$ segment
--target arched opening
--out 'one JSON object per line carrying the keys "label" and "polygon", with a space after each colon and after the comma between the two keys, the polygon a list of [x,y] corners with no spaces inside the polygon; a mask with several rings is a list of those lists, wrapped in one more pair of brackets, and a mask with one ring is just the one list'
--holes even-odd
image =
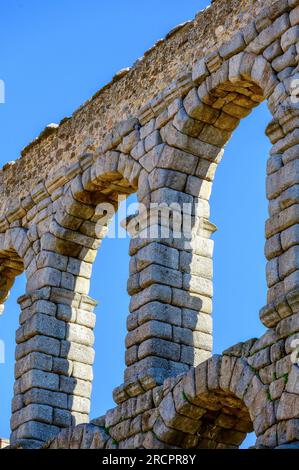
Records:
{"label": "arched opening", "polygon": [[242,359],[226,356],[214,356],[190,371],[177,382],[174,387],[166,394],[159,406],[160,417],[156,422],[153,430],[160,440],[169,445],[176,445],[183,448],[218,449],[239,448],[248,433],[253,430],[252,416],[256,415],[256,392],[260,390],[261,384],[246,362]]}
{"label": "arched opening", "polygon": [[[264,246],[265,240],[265,221],[267,217],[268,204],[265,193],[266,164],[270,147],[270,143],[264,132],[266,126],[270,119],[270,114],[264,102],[249,116],[240,123],[226,149],[224,158],[217,170],[211,198],[211,218],[218,228],[213,237],[215,241],[214,264],[214,325],[215,353],[220,353],[231,345],[254,336],[259,337],[265,330],[258,317],[258,312],[265,301],[266,293],[265,264]],[[225,315],[226,329],[225,335],[221,335],[221,322]]]}
{"label": "arched opening", "polygon": [[[214,334],[214,353],[219,354],[230,346],[254,337],[259,337],[265,332],[265,327],[261,324],[258,313],[265,300],[267,288],[265,276],[264,233],[265,221],[267,217],[267,201],[265,193],[266,163],[270,147],[270,143],[265,133],[265,129],[271,118],[266,103],[262,103],[252,114],[243,120],[235,131],[231,140],[226,147],[225,156],[216,173],[211,199],[211,218],[218,228],[213,237],[215,242],[214,259],[214,307],[213,312]],[[242,444],[242,449],[254,445],[257,436],[253,433],[248,435],[246,439]],[[225,321],[225,333],[222,327]]]}
{"label": "arched opening", "polygon": [[[127,332],[126,324],[128,313],[129,296],[127,292],[127,285],[129,270],[129,246],[130,238],[125,230],[121,229],[120,237],[116,234],[111,233],[104,239],[93,266],[93,274],[91,280],[90,295],[100,302],[95,311],[97,318],[95,329],[95,351],[94,374],[91,403],[90,418],[96,418],[105,414],[107,410],[115,406],[112,393],[113,389],[123,382],[123,374],[125,367],[125,336]],[[132,194],[122,203],[110,225],[119,229],[122,218],[126,217],[125,206],[130,213],[130,205],[136,203],[136,194]]]}

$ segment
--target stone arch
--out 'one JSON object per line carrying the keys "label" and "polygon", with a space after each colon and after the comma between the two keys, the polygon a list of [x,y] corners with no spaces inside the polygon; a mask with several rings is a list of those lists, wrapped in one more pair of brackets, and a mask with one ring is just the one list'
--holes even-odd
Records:
{"label": "stone arch", "polygon": [[[209,59],[201,61],[193,68],[193,87],[183,99],[175,116],[161,131],[162,137],[165,143],[195,155],[203,160],[201,167],[197,169],[198,177],[212,182],[217,166],[223,155],[223,149],[242,118],[246,117],[257,106],[267,98],[270,110],[273,115],[277,108],[287,97],[286,92],[280,94],[274,108],[274,98],[270,99],[279,82],[269,62],[262,56],[257,56],[253,53],[241,52],[222,62],[218,56],[220,62],[213,65],[213,72],[208,73]],[[203,196],[208,200],[210,191],[202,186]],[[201,198],[201,192],[197,193]]]}
{"label": "stone arch", "polygon": [[25,265],[30,266],[30,260],[24,259],[25,250],[29,243],[27,236],[27,231],[23,229],[9,229],[4,233],[0,234],[0,260],[1,264],[0,269],[0,311],[2,314],[4,307],[4,301],[8,298],[10,289],[13,285],[15,278],[24,271]]}
{"label": "stone arch", "polygon": [[[42,249],[51,251],[62,255],[76,258],[81,265],[76,275],[80,278],[80,270],[87,270],[91,276],[91,266],[87,268],[86,263],[91,264],[94,260],[98,249],[107,232],[109,223],[114,213],[118,208],[118,195],[126,197],[136,191],[140,172],[142,167],[129,156],[119,151],[108,151],[104,154],[95,153],[92,157],[94,163],[77,175],[68,183],[64,186],[63,195],[58,201],[48,231],[43,234],[41,239]],[[103,211],[97,212],[98,204],[102,204],[105,211],[105,206],[111,206],[111,213],[104,217],[104,222],[99,222],[103,217]],[[83,292],[88,294],[88,285]]]}
{"label": "stone arch", "polygon": [[[189,249],[182,253],[183,242],[160,236],[155,240],[144,237],[144,233],[139,234],[131,244],[132,268],[129,283],[129,292],[132,296],[128,321],[126,382],[134,388],[138,380],[148,380],[146,369],[151,369],[150,361],[160,383],[166,375],[182,372],[190,365],[196,365],[211,355],[211,324],[210,319],[212,291],[212,272],[211,263],[213,244],[209,238],[215,227],[209,222],[210,212],[209,201],[216,168],[222,157],[224,147],[241,120],[266,98],[272,113],[287,97],[286,92],[281,90],[280,84],[269,62],[262,56],[249,52],[239,52],[224,59],[216,51],[193,67],[192,80],[179,96],[168,105],[166,116],[161,110],[166,100],[163,94],[148,106],[150,116],[144,118],[140,132],[143,148],[148,142],[148,152],[138,155],[139,161],[144,168],[140,174],[138,196],[139,202],[150,211],[153,204],[170,205],[174,202],[181,206],[190,205],[191,223]],[[187,348],[180,351],[173,345],[173,357],[180,358],[169,367],[161,350],[170,347],[169,337],[157,331],[151,331],[157,318],[163,321],[163,314],[156,314],[157,307],[165,312],[165,304],[185,309],[194,317],[193,327],[189,321],[185,333],[191,337],[187,342]],[[197,327],[196,310],[206,323],[199,335],[195,331]],[[163,280],[170,273],[175,277],[171,280],[172,298]],[[149,252],[153,250],[167,253],[165,262]],[[176,252],[167,247],[179,249],[180,263],[179,269],[173,262]],[[162,359],[156,358],[151,361],[146,357],[155,355],[160,346]],[[131,155],[136,155],[140,142],[131,151]],[[171,354],[164,353],[171,361]],[[171,327],[177,326],[171,319]],[[183,354],[186,362],[181,362]],[[139,315],[143,320],[136,320]],[[199,345],[196,349],[194,341]],[[163,104],[158,105],[160,99]]]}
{"label": "stone arch", "polygon": [[[135,191],[138,178],[139,165],[131,162],[131,158],[119,152],[108,151],[104,154],[86,155],[81,157],[91,163],[82,171],[77,171],[63,186],[60,197],[54,199],[50,214],[40,230],[40,242],[36,260],[35,269],[31,270],[27,280],[26,295],[19,299],[22,311],[20,327],[17,332],[17,358],[15,396],[13,402],[12,431],[11,442],[16,446],[29,445],[39,447],[42,442],[41,437],[49,438],[62,428],[88,421],[93,373],[92,368],[94,357],[94,336],[95,316],[93,312],[96,302],[88,296],[92,265],[101,242],[106,234],[109,222],[109,216],[103,225],[96,226],[103,213],[97,214],[98,204],[110,205],[117,210],[119,193],[126,196]],[[45,382],[42,390],[37,390],[38,376],[49,370],[50,366],[49,382]],[[48,185],[50,196],[56,189],[56,184]],[[28,230],[29,235],[36,229],[35,220]],[[49,415],[46,421],[40,416],[43,412]],[[53,403],[54,414],[46,404]],[[50,176],[54,182],[60,175],[54,175]],[[35,404],[36,400],[43,402],[40,407]],[[31,368],[36,369],[31,374]]]}
{"label": "stone arch", "polygon": [[[269,246],[274,240],[268,240],[276,232],[270,228],[273,217],[278,227],[279,209],[289,207],[296,201],[290,195],[292,190],[282,191],[293,185],[291,178],[286,176],[287,171],[295,171],[296,162],[290,163],[287,169],[283,167],[293,160],[297,141],[296,132],[296,121],[298,114],[298,107],[291,96],[292,80],[296,76],[296,70],[286,79],[280,79],[273,69],[270,61],[259,55],[245,50],[223,61],[220,51],[216,51],[197,63],[193,69],[193,87],[177,106],[178,110],[174,117],[161,131],[162,140],[169,146],[199,157],[201,162],[196,171],[195,177],[190,175],[187,182],[187,187],[192,195],[208,202],[211,194],[212,184],[217,166],[221,160],[224,148],[241,119],[245,117],[266,98],[273,119],[267,128],[266,133],[273,145],[268,163],[267,174],[267,194],[269,201],[270,217],[266,225],[266,255],[269,262],[267,266],[268,304],[261,312],[261,321],[268,327],[272,327],[282,318],[293,311],[289,304],[295,304],[296,292],[296,283],[295,276],[287,283],[283,281],[286,270],[282,270],[284,274],[273,276],[273,271],[278,271],[278,259],[272,260],[273,254]],[[209,217],[209,210],[207,206],[202,217]],[[177,163],[168,159],[169,168]],[[284,161],[282,156],[285,151],[287,155]]]}
{"label": "stone arch", "polygon": [[261,435],[269,423],[265,420],[264,411],[268,401],[267,388],[261,381],[244,357],[239,357],[225,356],[214,356],[190,371],[184,376],[171,384],[159,406],[159,417],[154,426],[153,431],[160,440],[168,445],[175,445],[180,447],[213,448],[238,448],[245,438],[247,433],[255,430],[256,435]]}

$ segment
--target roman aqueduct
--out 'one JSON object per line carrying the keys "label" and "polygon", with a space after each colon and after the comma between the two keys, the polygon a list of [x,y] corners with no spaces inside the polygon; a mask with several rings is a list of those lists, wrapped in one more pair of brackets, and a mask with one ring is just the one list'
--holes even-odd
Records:
{"label": "roman aqueduct", "polygon": [[[216,0],[192,20],[174,29],[130,68],[120,71],[112,81],[59,126],[49,126],[23,150],[21,158],[5,166],[0,173],[0,300],[2,308],[17,275],[24,271],[26,275],[26,291],[20,299],[20,325],[16,333],[16,361],[11,423],[11,446],[21,448],[237,448],[249,432],[255,431],[257,448],[299,447],[299,370],[294,345],[299,337],[299,123],[298,96],[299,0]],[[266,130],[272,145],[267,168],[267,196],[269,200],[269,217],[266,222],[267,302],[260,312],[260,320],[268,328],[263,337],[235,345],[220,355],[212,355],[212,259],[214,226],[209,220],[209,201],[214,175],[225,146],[239,122],[265,99],[273,118]],[[99,228],[98,203],[109,203],[116,207],[119,195],[129,195],[135,192],[142,210],[127,222],[136,228],[130,244],[130,270],[128,289],[131,299],[127,321],[126,366],[123,383],[112,393],[117,406],[104,416],[89,422],[95,316],[93,310],[97,302],[88,296],[92,265],[107,230],[105,223]],[[174,236],[174,226],[166,238],[157,229],[155,239],[146,233],[141,218],[152,229],[149,211],[151,203],[189,204],[192,224],[189,233],[180,238]]]}

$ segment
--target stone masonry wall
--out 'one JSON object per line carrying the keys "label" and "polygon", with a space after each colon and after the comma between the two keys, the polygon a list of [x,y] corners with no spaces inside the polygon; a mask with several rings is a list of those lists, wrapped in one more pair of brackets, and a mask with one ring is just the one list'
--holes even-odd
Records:
{"label": "stone masonry wall", "polygon": [[[171,83],[181,72],[190,70],[197,59],[202,57],[232,36],[236,30],[246,25],[249,19],[255,15],[265,6],[272,3],[272,0],[218,0],[213,3],[213,7],[200,12],[193,21],[176,28],[163,39],[158,41],[154,47],[148,51],[129,69],[125,69],[115,76],[110,83],[98,92],[86,103],[79,108],[70,118],[63,119],[59,126],[46,128],[37,139],[22,151],[21,158],[17,159],[13,165],[7,164],[0,173],[0,216],[6,206],[14,202],[16,198],[26,195],[38,182],[55,168],[77,162],[80,155],[86,151],[94,151],[100,145],[101,141],[119,120],[126,119],[137,114],[146,103]],[[20,173],[24,178],[19,178]]]}
{"label": "stone masonry wall", "polygon": [[[299,108],[296,87],[298,77],[299,0],[286,0],[263,2],[225,2],[216,0],[210,8],[199,15],[194,22],[173,33],[130,72],[103,93],[115,91],[111,97],[121,119],[129,111],[130,117],[115,123],[106,114],[109,130],[100,124],[89,108],[91,128],[88,132],[75,119],[104,96],[99,94],[58,130],[50,131],[25,152],[24,160],[38,148],[40,153],[59,144],[58,136],[65,126],[73,126],[73,159],[68,148],[59,149],[65,164],[31,186],[23,200],[14,197],[7,182],[3,193],[9,202],[0,220],[0,301],[3,305],[15,277],[24,270],[26,274],[26,294],[19,299],[21,310],[16,349],[15,383],[11,423],[11,447],[23,448],[238,448],[248,432],[255,431],[257,448],[299,447],[299,389],[298,340],[299,336],[298,189]],[[227,143],[238,125],[238,123],[265,99],[273,118],[266,131],[272,145],[267,167],[267,196],[269,200],[269,217],[266,223],[266,275],[268,287],[266,305],[260,310],[260,320],[268,328],[264,335],[233,346],[221,355],[212,355],[213,242],[210,238],[216,227],[210,222],[209,200],[215,173]],[[137,192],[139,211],[126,220],[126,228],[131,236],[128,292],[131,298],[128,313],[124,381],[112,392],[117,407],[89,423],[90,396],[93,376],[95,301],[88,296],[93,261],[108,228],[109,218],[103,219],[99,204],[110,204],[117,210],[118,195],[125,196]],[[118,101],[117,88],[141,69],[159,70],[146,62],[161,50],[165,57],[176,57],[167,83],[156,73],[156,81],[140,102],[133,94],[134,106],[124,99],[122,108]],[[172,209],[169,231],[165,232],[165,219],[153,217],[165,204]],[[205,37],[207,49],[199,53],[196,38]],[[234,34],[222,35],[227,20],[234,26]],[[136,93],[141,93],[149,74],[139,80]],[[18,163],[8,171],[20,178]],[[82,147],[83,136],[92,138],[86,149]],[[217,22],[204,28],[209,17]]]}

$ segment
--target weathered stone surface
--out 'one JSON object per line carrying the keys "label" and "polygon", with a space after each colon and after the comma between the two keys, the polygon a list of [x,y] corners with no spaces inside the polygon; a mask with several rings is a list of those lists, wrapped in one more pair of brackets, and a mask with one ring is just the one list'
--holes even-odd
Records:
{"label": "weathered stone surface", "polygon": [[149,339],[144,341],[140,346],[138,351],[138,355],[139,359],[141,359],[147,356],[157,355],[157,356],[176,361],[178,361],[180,357],[180,349],[179,345],[171,342],[156,338],[157,339]]}
{"label": "weathered stone surface", "polygon": [[202,59],[195,63],[195,64],[193,67],[192,76],[192,80],[197,84],[199,84],[208,76],[209,72],[208,70],[204,59]]}
{"label": "weathered stone surface", "polygon": [[24,392],[32,388],[38,387],[43,388],[48,390],[59,391],[59,376],[55,374],[33,369],[29,371],[22,375],[21,382],[21,391]]}
{"label": "weathered stone surface", "polygon": [[16,358],[17,360],[23,357],[29,353],[34,351],[47,354],[54,356],[58,356],[60,349],[60,344],[58,340],[47,336],[37,335],[32,338],[22,343],[17,345],[16,350]]}
{"label": "weathered stone surface", "polygon": [[47,355],[36,352],[33,352],[18,361],[15,366],[15,377],[17,378],[21,376],[26,372],[31,369],[37,369],[47,371],[52,371],[52,356]]}
{"label": "weathered stone surface", "polygon": [[298,26],[293,26],[293,27],[289,29],[282,35],[281,40],[281,45],[284,52],[286,52],[290,46],[297,43],[299,38],[299,30]]}
{"label": "weathered stone surface", "polygon": [[220,47],[219,52],[220,56],[224,58],[225,59],[227,59],[245,49],[246,44],[245,43],[244,38],[242,33],[238,33],[226,43],[222,46]]}
{"label": "weathered stone surface", "polygon": [[299,401],[298,394],[293,394],[284,392],[281,397],[277,410],[277,419],[279,420],[283,420],[295,418],[298,418],[299,414],[299,407],[298,409]]}
{"label": "weathered stone surface", "polygon": [[289,28],[290,24],[289,19],[289,15],[286,13],[273,22],[268,28],[264,29],[250,44],[247,49],[251,52],[256,53],[254,54],[259,54],[279,37]]}
{"label": "weathered stone surface", "polygon": [[276,72],[280,72],[287,67],[296,66],[297,64],[297,60],[296,58],[297,54],[295,46],[293,45],[281,56],[277,57],[272,63],[272,66]]}
{"label": "weathered stone surface", "polygon": [[126,346],[129,347],[137,343],[138,344],[147,339],[152,337],[156,337],[164,339],[172,339],[172,327],[166,323],[155,321],[148,321],[141,326],[137,328],[131,332],[127,334],[126,341]]}
{"label": "weathered stone surface", "polygon": [[292,26],[299,24],[299,9],[297,5],[290,13],[290,21]]}
{"label": "weathered stone surface", "polygon": [[23,395],[24,404],[27,405],[32,404],[30,403],[45,404],[54,407],[65,409],[67,409],[68,398],[66,394],[58,392],[53,393],[48,390],[43,389],[39,388],[32,388]]}

